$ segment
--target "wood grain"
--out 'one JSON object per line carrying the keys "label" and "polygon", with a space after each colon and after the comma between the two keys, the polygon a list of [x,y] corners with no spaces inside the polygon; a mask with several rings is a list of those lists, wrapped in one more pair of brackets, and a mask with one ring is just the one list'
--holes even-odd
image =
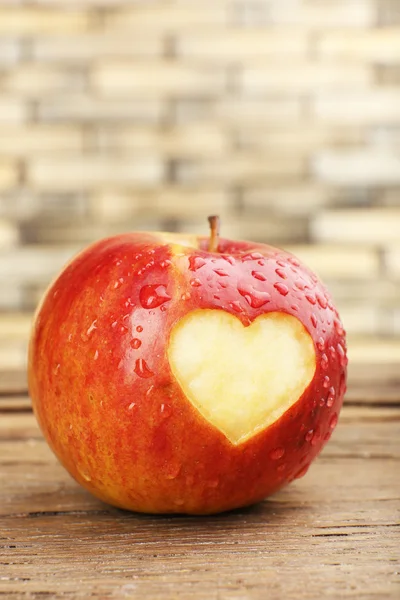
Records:
{"label": "wood grain", "polygon": [[339,425],[331,441],[307,475],[271,498],[251,508],[206,518],[142,516],[114,509],[93,498],[76,484],[57,462],[44,441],[29,408],[29,398],[4,396],[0,405],[0,597],[13,599],[66,598],[93,598],[104,600],[123,598],[218,600],[329,598],[398,599],[400,592],[400,406],[348,406],[344,408]]}

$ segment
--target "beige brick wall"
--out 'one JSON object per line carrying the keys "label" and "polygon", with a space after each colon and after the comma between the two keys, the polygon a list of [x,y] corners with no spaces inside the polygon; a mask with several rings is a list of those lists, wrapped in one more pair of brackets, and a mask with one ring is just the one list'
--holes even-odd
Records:
{"label": "beige brick wall", "polygon": [[350,334],[400,337],[400,0],[78,0],[6,0],[0,3],[0,311],[32,310],[47,282],[74,252],[97,237],[133,229],[170,229],[207,232],[206,215],[216,212],[223,216],[222,234],[286,245],[319,272],[333,291]]}

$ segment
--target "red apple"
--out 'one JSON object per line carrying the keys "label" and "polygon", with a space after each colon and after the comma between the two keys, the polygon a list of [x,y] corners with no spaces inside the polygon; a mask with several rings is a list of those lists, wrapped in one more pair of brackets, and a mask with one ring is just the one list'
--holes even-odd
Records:
{"label": "red apple", "polygon": [[94,243],[70,262],[50,287],[37,312],[29,351],[29,386],[35,412],[46,439],[65,468],[84,487],[104,501],[121,508],[151,513],[214,513],[258,502],[305,472],[329,438],[337,422],[346,386],[346,347],[344,330],[327,290],[315,276],[291,254],[267,245],[217,238],[214,221],[211,239],[187,235],[143,232],[120,235]]}

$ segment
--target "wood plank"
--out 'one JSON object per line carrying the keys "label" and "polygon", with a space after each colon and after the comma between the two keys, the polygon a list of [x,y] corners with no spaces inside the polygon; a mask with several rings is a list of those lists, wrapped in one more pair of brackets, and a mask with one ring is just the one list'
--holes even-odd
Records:
{"label": "wood plank", "polygon": [[103,600],[126,597],[177,600],[189,598],[196,600],[264,599],[268,585],[268,598],[279,599],[361,598],[377,600],[384,598],[397,599],[400,591],[400,503],[400,446],[400,407],[384,408],[348,406],[343,409],[339,425],[331,441],[305,477],[255,507],[207,518],[143,516],[114,509],[93,498],[73,481],[57,462],[40,435],[32,413],[3,413],[0,422],[0,595],[6,598],[95,598]]}

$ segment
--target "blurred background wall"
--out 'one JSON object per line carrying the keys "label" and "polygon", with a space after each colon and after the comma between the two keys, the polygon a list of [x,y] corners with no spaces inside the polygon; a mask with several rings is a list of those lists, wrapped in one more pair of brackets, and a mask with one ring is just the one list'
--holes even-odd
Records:
{"label": "blurred background wall", "polygon": [[[10,313],[31,313],[48,281],[69,257],[87,243],[101,236],[132,229],[156,229],[207,232],[207,214],[221,214],[223,236],[258,240],[289,247],[319,272],[333,292],[350,335],[386,338],[400,335],[400,0],[0,0],[0,306],[4,336],[18,325],[9,325]],[[21,337],[26,336],[27,325],[21,325]]]}

